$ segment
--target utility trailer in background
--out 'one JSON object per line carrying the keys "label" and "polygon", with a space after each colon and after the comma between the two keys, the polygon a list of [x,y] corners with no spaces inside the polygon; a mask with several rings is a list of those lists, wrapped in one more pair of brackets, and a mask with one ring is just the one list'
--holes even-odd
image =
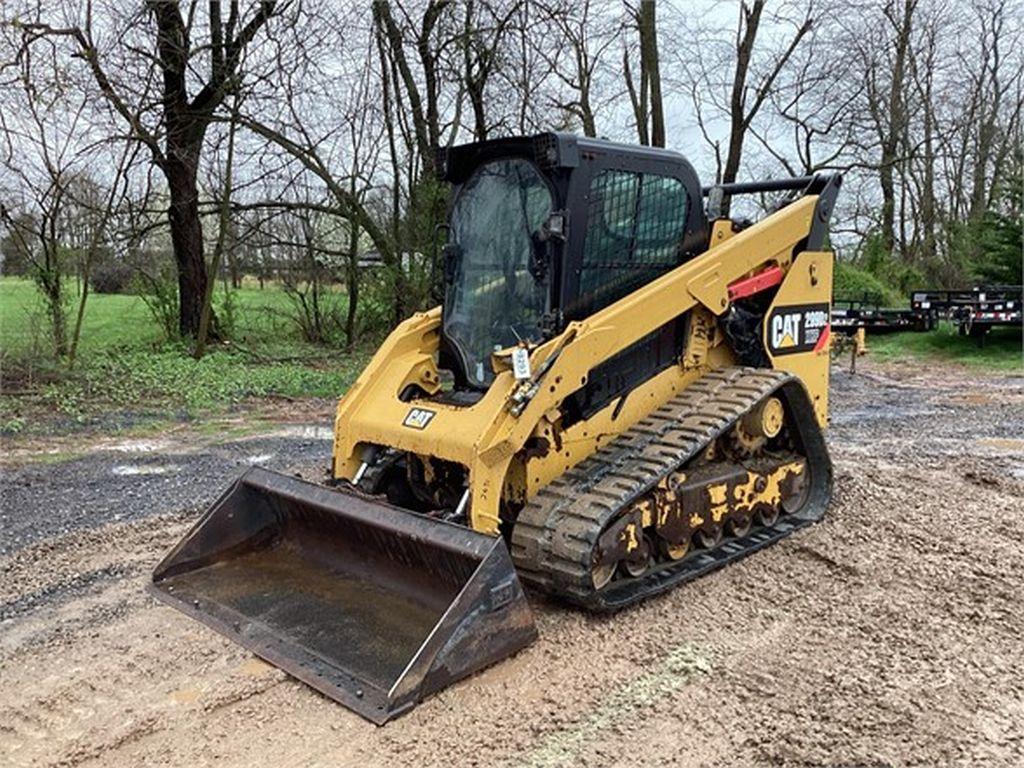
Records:
{"label": "utility trailer in background", "polygon": [[910,331],[922,332],[932,330],[936,326],[937,318],[934,313],[925,309],[909,309],[884,307],[880,296],[865,292],[861,297],[839,296],[834,297],[831,314],[832,331],[844,335],[853,335],[860,329],[876,334]]}
{"label": "utility trailer in background", "polygon": [[1003,326],[1020,328],[1024,319],[1021,308],[1024,303],[1024,289],[1020,286],[983,286],[964,290],[917,291],[911,292],[911,306],[916,310],[947,318],[956,325],[960,334],[977,338],[980,343],[991,328]]}

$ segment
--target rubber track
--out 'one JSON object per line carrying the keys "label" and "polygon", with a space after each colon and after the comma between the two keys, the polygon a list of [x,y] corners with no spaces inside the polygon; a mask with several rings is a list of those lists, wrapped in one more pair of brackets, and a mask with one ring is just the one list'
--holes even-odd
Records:
{"label": "rubber track", "polygon": [[[545,487],[522,509],[513,528],[511,553],[521,577],[534,586],[588,609],[602,611],[620,609],[744,556],[822,518],[831,491],[831,464],[806,391],[795,376],[778,370],[735,367],[710,372],[591,456]],[[784,397],[810,470],[811,493],[799,515],[783,515],[771,528],[759,527],[744,537],[728,539],[712,550],[696,550],[678,562],[663,563],[640,578],[618,578],[600,592],[594,590],[590,570],[591,554],[602,531],[628,506],[670,473],[689,461],[764,397],[776,393]]]}

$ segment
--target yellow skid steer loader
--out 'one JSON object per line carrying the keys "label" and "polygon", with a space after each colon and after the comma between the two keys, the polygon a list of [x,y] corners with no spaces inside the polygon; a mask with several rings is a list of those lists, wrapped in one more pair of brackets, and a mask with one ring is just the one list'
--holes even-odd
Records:
{"label": "yellow skid steer loader", "polygon": [[[378,724],[453,682],[517,651],[537,637],[521,583],[589,610],[617,610],[758,550],[823,516],[831,493],[831,467],[822,433],[827,421],[832,254],[823,248],[840,177],[828,175],[701,188],[689,162],[673,152],[555,133],[458,145],[439,154],[438,174],[454,186],[443,258],[444,305],[404,321],[391,333],[338,407],[329,487],[253,468],[230,487],[158,566],[153,576],[153,593]],[[720,216],[725,198],[766,192],[780,195],[770,213],[754,223]]]}

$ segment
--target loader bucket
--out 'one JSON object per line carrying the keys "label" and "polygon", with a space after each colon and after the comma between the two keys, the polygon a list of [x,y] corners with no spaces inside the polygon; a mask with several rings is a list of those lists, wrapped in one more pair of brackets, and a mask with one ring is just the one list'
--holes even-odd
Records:
{"label": "loader bucket", "polygon": [[151,587],[152,594],[232,639],[311,686],[379,725],[407,710],[428,695],[530,644],[538,635],[504,541],[458,526],[409,512],[352,493],[319,486],[256,467],[235,482],[156,568]]}

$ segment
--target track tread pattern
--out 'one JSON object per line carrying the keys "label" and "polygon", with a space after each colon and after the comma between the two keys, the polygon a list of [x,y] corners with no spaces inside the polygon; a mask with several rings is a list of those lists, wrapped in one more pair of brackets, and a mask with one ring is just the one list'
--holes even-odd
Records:
{"label": "track tread pattern", "polygon": [[590,555],[602,531],[628,505],[694,456],[764,397],[794,383],[803,392],[793,375],[772,369],[730,367],[708,373],[574,468],[542,489],[522,509],[513,528],[511,553],[522,579],[544,591],[593,610],[616,610],[754,551],[821,517],[828,500],[832,470],[816,422],[807,459],[827,475],[827,488],[815,495],[811,513],[798,519],[786,516],[770,529],[758,529],[742,539],[730,540],[715,550],[659,568],[643,577],[614,582],[611,588],[597,593],[590,578]]}

